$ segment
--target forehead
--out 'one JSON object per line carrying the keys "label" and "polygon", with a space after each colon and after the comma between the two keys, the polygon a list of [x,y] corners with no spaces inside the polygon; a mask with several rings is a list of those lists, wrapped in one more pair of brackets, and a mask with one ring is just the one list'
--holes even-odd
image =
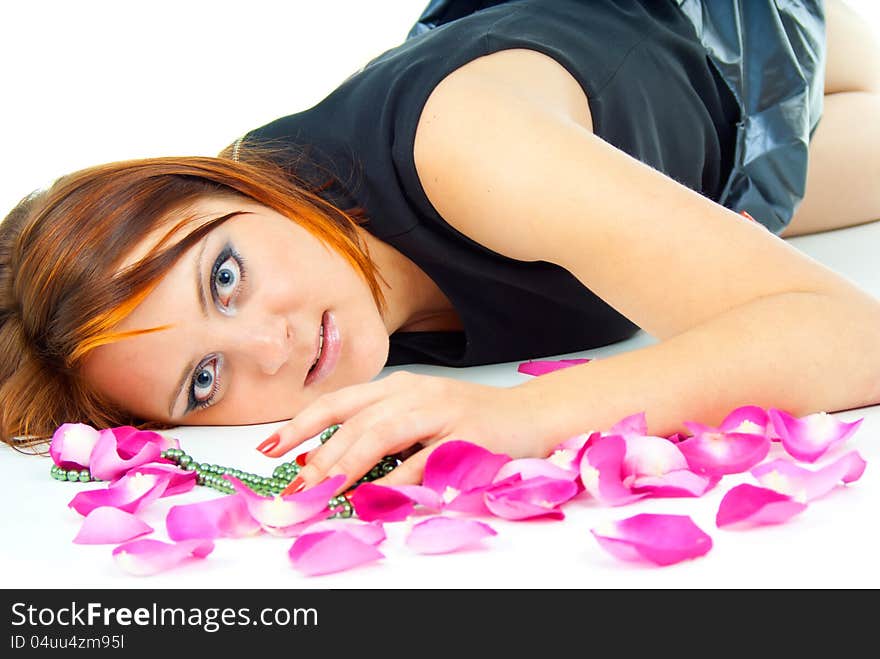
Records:
{"label": "forehead", "polygon": [[164,241],[163,246],[171,245],[206,223],[220,216],[236,210],[258,210],[265,207],[246,197],[230,192],[197,198],[175,208],[136,244],[121,261],[118,269],[121,270],[136,263],[148,255]]}

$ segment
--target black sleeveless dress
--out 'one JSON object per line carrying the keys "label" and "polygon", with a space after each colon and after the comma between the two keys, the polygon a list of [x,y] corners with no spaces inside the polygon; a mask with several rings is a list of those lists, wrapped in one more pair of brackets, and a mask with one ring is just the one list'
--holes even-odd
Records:
{"label": "black sleeveless dress", "polygon": [[623,0],[587,2],[572,0],[512,0],[505,2],[468,3],[471,13],[445,15],[444,22],[418,23],[405,41],[370,61],[314,107],[270,122],[239,138],[234,152],[260,142],[285,145],[298,165],[297,176],[320,183],[329,174],[338,182],[320,193],[341,208],[361,207],[370,220],[362,227],[415,261],[447,296],[462,320],[464,331],[400,332],[392,334],[387,366],[417,362],[459,367],[546,357],[601,346],[631,338],[640,329],[560,267],[544,262],[522,262],[500,255],[459,233],[441,218],[427,198],[416,174],[413,152],[415,131],[421,111],[432,90],[446,75],[475,58],[505,49],[528,48],[555,58],[580,83],[589,99],[595,135],[709,198],[719,201],[732,173],[741,108],[735,94],[709,59],[690,19],[673,0]]}

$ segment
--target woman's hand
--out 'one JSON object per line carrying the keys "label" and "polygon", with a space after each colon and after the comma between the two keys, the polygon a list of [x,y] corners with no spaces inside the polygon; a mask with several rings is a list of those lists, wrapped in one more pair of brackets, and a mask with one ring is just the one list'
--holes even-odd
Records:
{"label": "woman's hand", "polygon": [[545,449],[537,430],[534,408],[526,403],[521,387],[502,388],[439,377],[397,371],[380,380],[346,387],[319,397],[276,432],[281,436],[278,444],[264,453],[271,457],[279,457],[333,424],[343,424],[327,442],[309,453],[308,462],[300,472],[299,489],[312,486],[328,477],[343,473],[347,479],[338,492],[346,490],[385,456],[409,450],[410,456],[388,475],[377,481],[384,484],[419,484],[428,455],[442,442],[456,439],[465,440],[513,457],[543,457]]}

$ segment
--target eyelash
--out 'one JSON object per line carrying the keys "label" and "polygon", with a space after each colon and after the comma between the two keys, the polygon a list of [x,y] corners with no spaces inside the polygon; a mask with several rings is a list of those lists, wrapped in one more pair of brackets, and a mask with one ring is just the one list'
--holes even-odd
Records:
{"label": "eyelash", "polygon": [[[210,285],[212,299],[217,303],[217,295],[215,285],[217,273],[224,262],[231,258],[235,261],[238,267],[239,277],[234,296],[238,297],[241,293],[247,279],[245,260],[231,245],[227,244],[216,258],[211,268]],[[204,409],[212,405],[221,381],[219,370],[215,367],[214,377],[210,396],[204,400],[200,401],[195,398],[193,392],[198,374],[208,365],[219,360],[216,355],[199,364],[194,371],[191,378],[189,389],[189,400],[188,411],[199,409]]]}

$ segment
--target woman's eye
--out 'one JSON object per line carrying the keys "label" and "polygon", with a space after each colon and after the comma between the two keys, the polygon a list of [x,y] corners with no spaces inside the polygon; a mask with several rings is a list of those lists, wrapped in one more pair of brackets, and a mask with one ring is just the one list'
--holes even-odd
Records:
{"label": "woman's eye", "polygon": [[217,359],[215,358],[199,367],[195,372],[192,383],[192,396],[196,403],[204,403],[210,401],[216,388],[216,375]]}
{"label": "woman's eye", "polygon": [[228,306],[241,278],[241,274],[239,265],[235,258],[231,256],[223,261],[216,270],[213,283],[217,299],[224,307]]}

